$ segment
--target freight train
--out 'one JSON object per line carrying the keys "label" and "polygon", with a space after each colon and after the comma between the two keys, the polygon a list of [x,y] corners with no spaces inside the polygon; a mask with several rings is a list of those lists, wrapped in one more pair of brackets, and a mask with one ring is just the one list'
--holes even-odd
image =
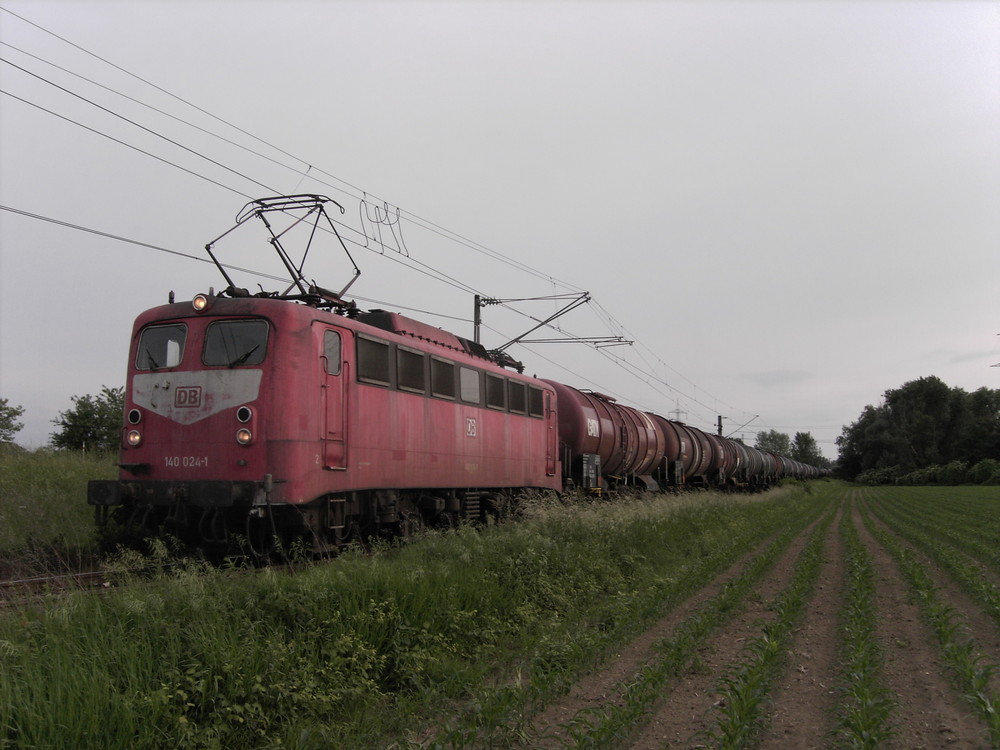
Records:
{"label": "freight train", "polygon": [[222,293],[197,294],[191,301],[169,303],[143,312],[134,323],[129,354],[118,480],[89,482],[87,498],[102,525],[111,517],[154,535],[166,531],[200,547],[227,547],[239,536],[260,552],[275,539],[304,539],[318,554],[373,535],[406,535],[417,527],[483,519],[526,490],[606,493],[625,489],[666,490],[689,487],[764,489],[783,477],[816,478],[821,470],[617,402],[613,397],[522,374],[507,355],[488,351],[480,344],[397,313],[382,310],[362,311],[336,294],[312,286],[292,295],[252,294],[231,285]]}

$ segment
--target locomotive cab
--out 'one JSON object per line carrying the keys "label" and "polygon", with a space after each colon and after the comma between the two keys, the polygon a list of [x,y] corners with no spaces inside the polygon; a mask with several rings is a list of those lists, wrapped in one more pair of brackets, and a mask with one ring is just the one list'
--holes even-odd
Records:
{"label": "locomotive cab", "polygon": [[[97,506],[98,522],[106,521],[110,507],[118,507],[117,518],[153,531],[163,528],[198,544],[227,543],[230,530],[239,529],[251,535],[255,521],[264,520],[266,506],[277,494],[269,467],[272,440],[289,437],[287,422],[294,417],[273,409],[274,384],[282,379],[281,348],[286,339],[296,339],[297,306],[263,300],[234,300],[199,294],[191,303],[173,303],[145,312],[135,323],[130,351],[118,481],[92,481],[88,488],[88,503]],[[318,414],[318,409],[302,404],[302,411]],[[283,366],[294,368],[295,356]],[[294,381],[286,386],[305,385]]]}
{"label": "locomotive cab", "polygon": [[503,370],[463,339],[390,312],[338,314],[274,297],[198,297],[191,303],[169,304],[143,313],[135,323],[130,351],[119,481],[91,481],[87,495],[102,525],[110,516],[147,534],[171,533],[199,547],[232,547],[234,534],[245,538],[258,551],[277,537],[307,536],[316,552],[368,535],[405,533],[415,525],[480,519],[500,506],[503,495],[527,488],[561,490],[554,391],[545,382]]}

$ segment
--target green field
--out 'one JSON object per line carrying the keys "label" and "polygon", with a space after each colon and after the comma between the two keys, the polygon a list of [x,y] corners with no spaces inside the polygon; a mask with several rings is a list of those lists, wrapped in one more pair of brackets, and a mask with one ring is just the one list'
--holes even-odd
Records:
{"label": "green field", "polygon": [[0,444],[0,575],[5,579],[80,569],[80,564],[94,559],[97,551],[93,509],[85,503],[88,479],[115,478],[118,471],[112,458],[68,452],[29,452]]}
{"label": "green field", "polygon": [[[0,747],[129,748],[646,747],[637,737],[683,692],[685,679],[711,678],[698,743],[712,747],[750,747],[767,735],[801,627],[818,603],[817,581],[827,581],[833,554],[844,562],[837,586],[835,665],[824,679],[837,688],[822,716],[826,746],[872,747],[907,730],[906,697],[882,676],[891,649],[874,623],[894,616],[876,594],[872,538],[897,561],[900,579],[921,601],[927,648],[940,655],[958,700],[980,723],[980,747],[998,743],[996,647],[979,643],[938,593],[943,580],[969,598],[1000,634],[1000,491],[996,488],[859,488],[825,480],[807,486],[793,483],[753,497],[700,493],[610,501],[528,498],[518,522],[429,534],[407,545],[346,554],[331,562],[248,572],[177,561],[155,579],[129,580],[98,595],[81,592],[0,611]],[[678,618],[621,679],[618,674],[588,706],[551,726],[541,724],[585,679],[610,675],[623,649],[672,616]],[[705,662],[705,654],[724,647],[735,624],[749,632],[724,668]],[[745,614],[766,601],[762,623]],[[72,544],[86,548],[85,524]],[[6,549],[22,549],[23,541],[5,539]],[[116,563],[123,571],[135,562],[125,555]]]}

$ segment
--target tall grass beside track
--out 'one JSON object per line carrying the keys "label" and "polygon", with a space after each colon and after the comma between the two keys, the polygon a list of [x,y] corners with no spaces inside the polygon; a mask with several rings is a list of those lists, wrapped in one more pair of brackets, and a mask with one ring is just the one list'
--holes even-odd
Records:
{"label": "tall grass beside track", "polygon": [[96,557],[97,549],[93,510],[85,501],[88,479],[110,479],[118,476],[114,458],[73,452],[25,451],[15,447],[0,445],[0,578],[14,578],[80,569],[82,563]]}
{"label": "tall grass beside track", "polygon": [[520,522],[432,534],[402,547],[386,547],[369,556],[351,552],[330,563],[309,567],[293,576],[278,568],[250,576],[184,564],[152,581],[134,581],[99,596],[78,595],[15,611],[0,611],[0,747],[92,748],[459,747],[515,739],[529,716],[601,660],[796,515],[808,512],[815,502],[806,488],[791,485],[754,499],[702,493],[615,502],[530,500]]}

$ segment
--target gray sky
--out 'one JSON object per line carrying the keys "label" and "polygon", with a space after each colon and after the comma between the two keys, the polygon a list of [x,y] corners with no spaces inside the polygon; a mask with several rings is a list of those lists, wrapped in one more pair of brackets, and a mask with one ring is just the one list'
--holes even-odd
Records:
{"label": "gray sky", "polygon": [[[204,258],[204,245],[228,229],[246,200],[279,193],[319,192],[343,203],[342,230],[363,274],[350,292],[363,307],[414,308],[428,322],[471,337],[472,293],[513,299],[586,289],[594,301],[559,321],[564,331],[577,336],[625,335],[635,345],[601,349],[569,344],[518,346],[511,351],[532,373],[615,395],[619,400],[711,429],[720,413],[726,429],[752,442],[755,430],[810,431],[831,458],[837,434],[887,389],[929,374],[967,390],[1000,385],[1000,303],[1000,2],[445,2],[0,2],[0,165],[0,205]],[[211,265],[0,210],[0,395],[26,408],[21,443],[42,446],[71,398],[123,383],[131,321],[143,309],[225,284]],[[495,347],[556,310],[556,302],[484,310],[484,344]],[[247,225],[217,247],[224,261],[266,270],[262,228]],[[323,286],[340,289],[350,277],[342,253],[332,242],[313,252],[305,272]],[[381,226],[385,247],[364,241],[361,199],[402,213],[398,227]],[[105,108],[98,108],[8,64],[13,63]],[[241,283],[273,289],[277,283],[246,276]]]}

